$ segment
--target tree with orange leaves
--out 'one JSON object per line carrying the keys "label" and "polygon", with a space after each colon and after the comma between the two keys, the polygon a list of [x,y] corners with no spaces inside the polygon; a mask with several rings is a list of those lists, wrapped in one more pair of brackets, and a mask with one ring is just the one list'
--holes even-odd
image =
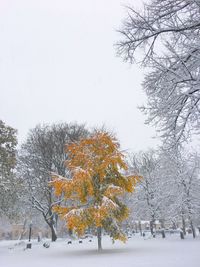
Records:
{"label": "tree with orange leaves", "polygon": [[120,146],[116,139],[108,133],[104,132],[96,132],[88,138],[66,146],[66,152],[70,158],[66,162],[66,167],[71,171],[71,177],[68,178],[62,177],[56,174],[52,174],[52,180],[51,184],[55,190],[55,195],[59,196],[63,195],[65,199],[70,199],[73,204],[69,206],[55,206],[54,211],[58,213],[61,218],[65,220],[68,228],[75,231],[80,237],[88,228],[93,227],[97,228],[98,246],[99,251],[102,247],[101,243],[102,229],[108,233],[113,240],[117,239],[125,241],[126,237],[120,227],[121,222],[128,217],[129,212],[127,206],[118,198],[126,192],[133,192],[137,182],[140,180],[140,176],[126,176],[121,173],[127,170],[127,166],[124,159],[124,155],[119,150]]}

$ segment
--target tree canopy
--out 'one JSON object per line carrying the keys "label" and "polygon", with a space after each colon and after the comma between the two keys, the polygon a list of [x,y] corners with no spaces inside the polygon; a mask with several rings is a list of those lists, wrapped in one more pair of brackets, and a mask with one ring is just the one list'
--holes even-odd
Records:
{"label": "tree canopy", "polygon": [[[157,125],[157,128],[167,145],[176,144],[186,140],[190,134],[199,133],[200,125],[200,73],[199,69],[200,57],[200,0],[151,0],[144,4],[142,11],[138,11],[134,8],[129,6],[127,9],[128,15],[124,21],[120,30],[121,38],[117,44],[117,51],[124,59],[131,62],[140,61],[143,67],[148,67],[148,72],[143,83],[143,88],[147,95],[148,99],[147,106],[142,108],[148,116],[147,122]],[[143,53],[138,54],[138,50]]]}

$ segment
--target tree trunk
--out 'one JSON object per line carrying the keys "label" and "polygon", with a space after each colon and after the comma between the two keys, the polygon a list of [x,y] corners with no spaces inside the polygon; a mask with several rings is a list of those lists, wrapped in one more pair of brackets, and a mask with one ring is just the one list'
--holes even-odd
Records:
{"label": "tree trunk", "polygon": [[142,230],[141,221],[140,220],[138,224],[139,228],[140,234],[142,237]]}
{"label": "tree trunk", "polygon": [[183,239],[184,239],[184,234],[182,230],[180,232],[180,238]]}
{"label": "tree trunk", "polygon": [[176,222],[172,221],[172,226],[173,230],[177,229],[177,225]]}
{"label": "tree trunk", "polygon": [[194,227],[193,224],[192,220],[191,219],[190,223],[193,236],[194,239],[196,236],[196,232]]}
{"label": "tree trunk", "polygon": [[56,231],[54,225],[50,225],[51,232],[51,236],[52,242],[55,242],[57,240],[57,236]]}
{"label": "tree trunk", "polygon": [[102,238],[102,228],[100,227],[98,227],[97,230],[98,246],[98,251],[101,251],[102,249],[102,242],[101,244]]}
{"label": "tree trunk", "polygon": [[164,229],[162,229],[161,234],[162,234],[162,238],[165,238],[165,236],[166,238]]}
{"label": "tree trunk", "polygon": [[198,228],[199,233],[200,235],[200,225]]}
{"label": "tree trunk", "polygon": [[152,219],[150,222],[150,227],[151,235],[154,236],[155,234],[154,233],[153,224],[154,226],[154,221]]}
{"label": "tree trunk", "polygon": [[43,216],[46,222],[50,228],[51,230],[51,236],[52,242],[55,242],[57,239],[56,226],[56,222],[52,213],[50,209],[48,216],[49,214],[51,217],[48,221],[47,216],[48,215],[43,212]]}
{"label": "tree trunk", "polygon": [[186,235],[186,229],[185,220],[183,216],[182,217],[182,226],[183,234]]}
{"label": "tree trunk", "polygon": [[[135,223],[135,232],[138,233],[138,230],[137,223]],[[199,227],[199,229],[200,229],[200,228]],[[200,230],[199,231],[200,233]]]}

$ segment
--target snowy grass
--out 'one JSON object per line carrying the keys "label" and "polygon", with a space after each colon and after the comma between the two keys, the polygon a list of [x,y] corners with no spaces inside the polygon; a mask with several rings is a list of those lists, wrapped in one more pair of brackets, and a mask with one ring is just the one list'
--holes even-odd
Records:
{"label": "snowy grass", "polygon": [[7,241],[0,241],[0,267],[52,267],[56,266],[61,267],[109,267],[157,267],[200,267],[200,236],[194,241],[190,235],[185,240],[181,240],[179,236],[175,235],[176,236],[168,236],[165,240],[158,237],[155,239],[148,239],[144,240],[142,237],[134,236],[128,240],[126,244],[119,242],[112,243],[108,237],[103,237],[103,250],[100,254],[97,250],[97,242],[96,238],[93,238],[91,244],[88,239],[84,239],[82,244],[79,244],[78,240],[72,242],[72,244],[67,244],[67,240],[61,239],[54,243],[50,243],[50,248],[43,248],[42,243],[32,242],[32,249],[25,249],[27,242]]}

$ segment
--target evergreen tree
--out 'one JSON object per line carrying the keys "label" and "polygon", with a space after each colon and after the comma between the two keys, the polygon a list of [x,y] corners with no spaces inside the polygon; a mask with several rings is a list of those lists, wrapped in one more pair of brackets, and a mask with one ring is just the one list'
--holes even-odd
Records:
{"label": "evergreen tree", "polygon": [[18,182],[14,174],[14,170],[16,163],[16,151],[17,139],[16,135],[17,131],[13,128],[7,125],[1,120],[0,121],[0,214],[2,214],[6,215],[10,217],[14,215],[14,209],[15,203],[17,199],[17,194]]}
{"label": "evergreen tree", "polygon": [[11,173],[15,166],[16,162],[16,147],[17,143],[16,130],[9,126],[5,125],[5,124],[1,119],[0,121],[0,177],[3,178],[8,177]]}

